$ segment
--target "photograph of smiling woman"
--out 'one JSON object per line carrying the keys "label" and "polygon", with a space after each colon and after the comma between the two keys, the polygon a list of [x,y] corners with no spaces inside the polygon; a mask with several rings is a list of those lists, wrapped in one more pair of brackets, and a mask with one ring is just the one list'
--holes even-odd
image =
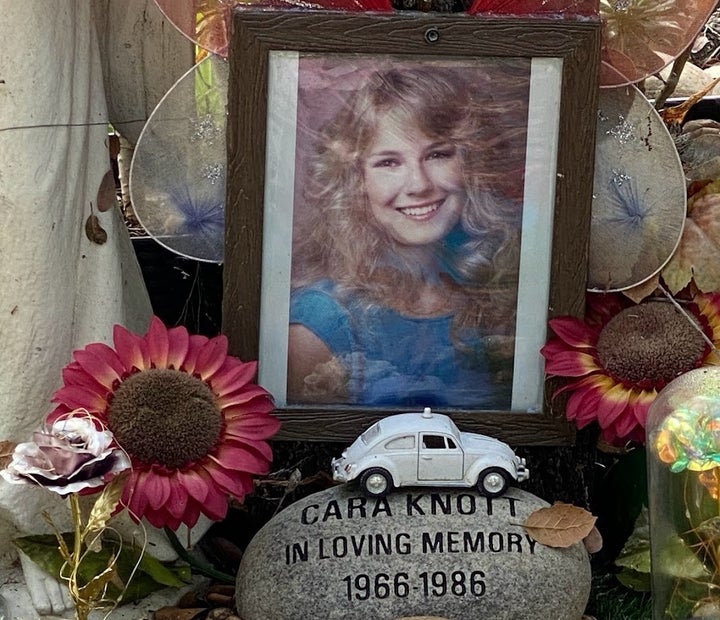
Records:
{"label": "photograph of smiling woman", "polygon": [[298,139],[298,150],[310,148],[303,165],[306,172],[297,175],[292,260],[292,285],[288,357],[288,402],[318,402],[372,405],[449,406],[508,410],[512,379],[528,94],[530,67],[526,59],[482,59],[474,63],[440,61],[392,62],[385,68],[367,69],[359,59],[306,59],[306,74],[322,69],[327,75],[342,69],[359,83],[355,89],[321,90],[323,101],[306,104],[321,109],[336,97],[335,113],[316,128],[304,123],[306,140]]}

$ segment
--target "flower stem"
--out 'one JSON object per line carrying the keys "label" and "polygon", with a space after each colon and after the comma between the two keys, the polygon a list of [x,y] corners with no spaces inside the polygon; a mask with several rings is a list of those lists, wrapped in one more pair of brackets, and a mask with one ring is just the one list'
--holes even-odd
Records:
{"label": "flower stem", "polygon": [[222,571],[219,571],[201,562],[191,555],[178,539],[174,531],[168,527],[164,527],[164,531],[171,545],[181,559],[188,563],[195,572],[224,583],[235,584],[235,577]]}
{"label": "flower stem", "polygon": [[69,497],[74,527],[75,530],[74,535],[71,572],[69,583],[69,590],[75,605],[75,610],[76,620],[87,620],[90,611],[90,607],[86,601],[81,600],[78,583],[78,573],[82,550],[82,515],[78,495],[72,492]]}

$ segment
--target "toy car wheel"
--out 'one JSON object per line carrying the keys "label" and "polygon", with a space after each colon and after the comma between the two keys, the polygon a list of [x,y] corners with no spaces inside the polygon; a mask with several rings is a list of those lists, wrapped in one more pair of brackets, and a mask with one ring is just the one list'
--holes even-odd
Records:
{"label": "toy car wheel", "polygon": [[491,467],[482,471],[478,478],[477,486],[480,493],[488,497],[497,497],[505,493],[509,485],[507,474],[502,468],[496,467]]}
{"label": "toy car wheel", "polygon": [[386,470],[379,468],[371,468],[364,472],[360,479],[360,486],[367,495],[374,497],[383,497],[391,491],[393,486],[391,475]]}

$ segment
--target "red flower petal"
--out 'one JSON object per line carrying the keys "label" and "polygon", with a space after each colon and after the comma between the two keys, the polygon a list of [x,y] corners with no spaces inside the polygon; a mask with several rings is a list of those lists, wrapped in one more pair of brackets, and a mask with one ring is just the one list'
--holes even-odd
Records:
{"label": "red flower petal", "polygon": [[626,308],[633,304],[625,295],[610,293],[591,293],[586,296],[587,306],[585,319],[587,323],[595,325],[604,325],[613,317]]}
{"label": "red flower petal", "polygon": [[638,393],[633,392],[631,395],[631,400],[634,415],[639,425],[644,429],[646,428],[647,420],[649,409],[657,396],[657,391],[653,390],[645,390]]}
{"label": "red flower petal", "polygon": [[[175,516],[167,510],[157,511],[149,512],[147,519],[155,528],[162,528],[166,527],[174,531],[178,529],[183,523],[182,519]],[[154,523],[150,521],[151,517]]]}
{"label": "red flower petal", "polygon": [[[271,413],[276,409],[273,400],[266,392],[265,394],[256,394],[246,402],[233,405],[222,409],[226,422],[231,420],[234,422],[242,420],[250,420],[249,416],[253,416],[257,415],[264,419],[269,417]],[[268,424],[273,424],[272,420],[268,420]]]}
{"label": "red flower petal", "polygon": [[583,428],[591,423],[596,421],[596,404],[598,400],[598,396],[596,392],[591,386],[587,388],[581,388],[571,394],[566,406],[566,417],[571,420],[575,420],[578,428]]}
{"label": "red flower petal", "polygon": [[105,345],[96,343],[89,345],[85,350],[79,350],[74,352],[74,357],[81,369],[88,375],[92,377],[103,386],[107,390],[112,389],[114,383],[123,379],[123,368],[114,351]]}
{"label": "red flower petal", "polygon": [[252,385],[235,392],[230,393],[218,398],[217,403],[220,408],[223,409],[237,405],[242,405],[259,396],[269,398],[268,392],[263,388],[256,385]]}
{"label": "red flower petal", "polygon": [[167,329],[161,320],[157,317],[153,316],[149,329],[145,337],[145,340],[151,364],[156,368],[164,369],[168,367],[168,362],[169,342]]}
{"label": "red flower petal", "polygon": [[208,494],[208,485],[205,479],[195,470],[182,470],[177,472],[177,479],[179,483],[193,499],[200,503],[204,502]]}
{"label": "red flower petal", "polygon": [[618,439],[622,439],[628,436],[639,426],[635,417],[630,411],[630,415],[620,416],[612,427],[612,431]]}
{"label": "red flower petal", "polygon": [[621,384],[616,384],[608,390],[604,392],[602,398],[598,404],[597,413],[598,422],[601,428],[606,428],[616,423],[619,417],[623,415],[632,415],[628,406],[629,390]]}
{"label": "red flower petal", "polygon": [[191,500],[188,504],[184,515],[182,521],[189,529],[195,526],[197,522],[202,511],[202,504],[199,504]]}
{"label": "red flower petal", "polygon": [[107,406],[107,402],[104,397],[94,392],[82,387],[74,385],[69,385],[61,388],[53,395],[52,402],[61,403],[72,409],[84,408],[93,413],[100,412],[104,412]]}
{"label": "red flower petal", "polygon": [[134,369],[141,370],[147,370],[150,366],[149,357],[143,339],[130,332],[121,325],[115,325],[113,333],[113,338],[117,354],[123,365],[128,373]]}
{"label": "red flower petal", "polygon": [[227,393],[234,391],[245,386],[254,378],[257,371],[257,362],[249,362],[236,365],[227,365],[219,370],[212,378],[210,385],[216,395],[223,396]]}
{"label": "red flower petal", "polygon": [[181,484],[180,477],[175,471],[175,474],[171,476],[169,482],[170,494],[166,506],[169,513],[178,520],[182,519],[188,504],[189,499],[187,489]]}
{"label": "red flower petal", "polygon": [[189,333],[185,327],[180,326],[170,329],[168,332],[169,348],[167,358],[167,367],[180,370],[186,358],[188,351],[190,338]]}
{"label": "red flower petal", "polygon": [[228,494],[238,499],[242,499],[249,489],[247,483],[250,478],[249,474],[244,472],[232,471],[225,470],[221,467],[215,467],[205,466],[205,470],[208,476],[212,479],[214,484],[222,489]]}
{"label": "red flower petal", "polygon": [[545,370],[547,374],[568,377],[577,377],[582,376],[602,370],[592,355],[573,350],[555,353],[551,359],[546,359]]}
{"label": "red flower petal", "polygon": [[63,383],[66,385],[75,385],[89,390],[97,394],[107,396],[112,390],[99,383],[93,376],[89,375],[76,362],[65,367],[62,372]]}
{"label": "red flower petal", "polygon": [[594,348],[596,339],[595,330],[591,330],[587,324],[580,320],[574,317],[560,317],[549,320],[549,324],[554,333],[562,340],[572,347],[589,348]]}
{"label": "red flower petal", "polygon": [[122,501],[127,506],[129,513],[134,519],[139,520],[143,517],[147,509],[148,497],[145,491],[145,486],[148,478],[151,474],[145,471],[138,472],[134,470],[123,491],[123,496]]}
{"label": "red flower petal", "polygon": [[254,451],[252,444],[243,444],[239,445],[230,441],[226,441],[219,446],[214,455],[210,454],[207,457],[215,462],[229,469],[248,472],[258,474],[266,474],[269,470],[270,460]]}
{"label": "red flower petal", "polygon": [[165,510],[154,510],[149,507],[145,512],[144,517],[153,527],[160,529],[175,521]]}
{"label": "red flower petal", "polygon": [[228,340],[223,334],[208,341],[198,354],[195,371],[205,381],[209,380],[223,365],[227,357]]}
{"label": "red flower petal", "polygon": [[191,335],[189,338],[188,347],[188,351],[184,362],[182,368],[187,373],[192,375],[196,374],[197,359],[200,352],[208,341],[207,337],[200,335]]}
{"label": "red flower petal", "polygon": [[228,499],[226,495],[218,491],[215,484],[208,484],[209,493],[201,508],[201,512],[213,520],[221,520],[226,516],[228,507]]}
{"label": "red flower petal", "polygon": [[158,510],[167,502],[170,495],[170,486],[168,478],[163,474],[152,469],[150,473],[146,478],[143,490],[148,497],[148,504],[151,509]]}
{"label": "red flower petal", "polygon": [[280,421],[274,416],[270,416],[264,413],[246,412],[244,414],[231,417],[226,416],[226,426],[225,433],[230,436],[240,439],[249,440],[262,440],[273,436],[279,429],[281,425]]}
{"label": "red flower petal", "polygon": [[551,359],[555,356],[574,349],[570,349],[566,343],[558,338],[554,338],[547,342],[541,347],[540,352],[546,359]]}

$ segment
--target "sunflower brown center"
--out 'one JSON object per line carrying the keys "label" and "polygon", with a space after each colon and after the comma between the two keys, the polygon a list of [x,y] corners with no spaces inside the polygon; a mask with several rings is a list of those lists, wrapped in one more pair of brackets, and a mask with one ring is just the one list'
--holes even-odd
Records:
{"label": "sunflower brown center", "polygon": [[222,415],[215,403],[215,396],[204,382],[186,373],[170,369],[150,369],[131,376],[121,383],[114,395],[109,411],[109,426],[120,444],[131,456],[147,463],[158,463],[170,468],[176,468],[205,456],[216,444],[220,436],[222,424]]}
{"label": "sunflower brown center", "polygon": [[706,343],[697,327],[692,325],[686,316],[669,303],[661,302],[648,302],[622,311],[610,320],[601,332],[597,346],[599,359],[604,368],[615,377],[627,383],[651,382],[656,383],[668,382],[680,374],[696,367],[703,357]]}

